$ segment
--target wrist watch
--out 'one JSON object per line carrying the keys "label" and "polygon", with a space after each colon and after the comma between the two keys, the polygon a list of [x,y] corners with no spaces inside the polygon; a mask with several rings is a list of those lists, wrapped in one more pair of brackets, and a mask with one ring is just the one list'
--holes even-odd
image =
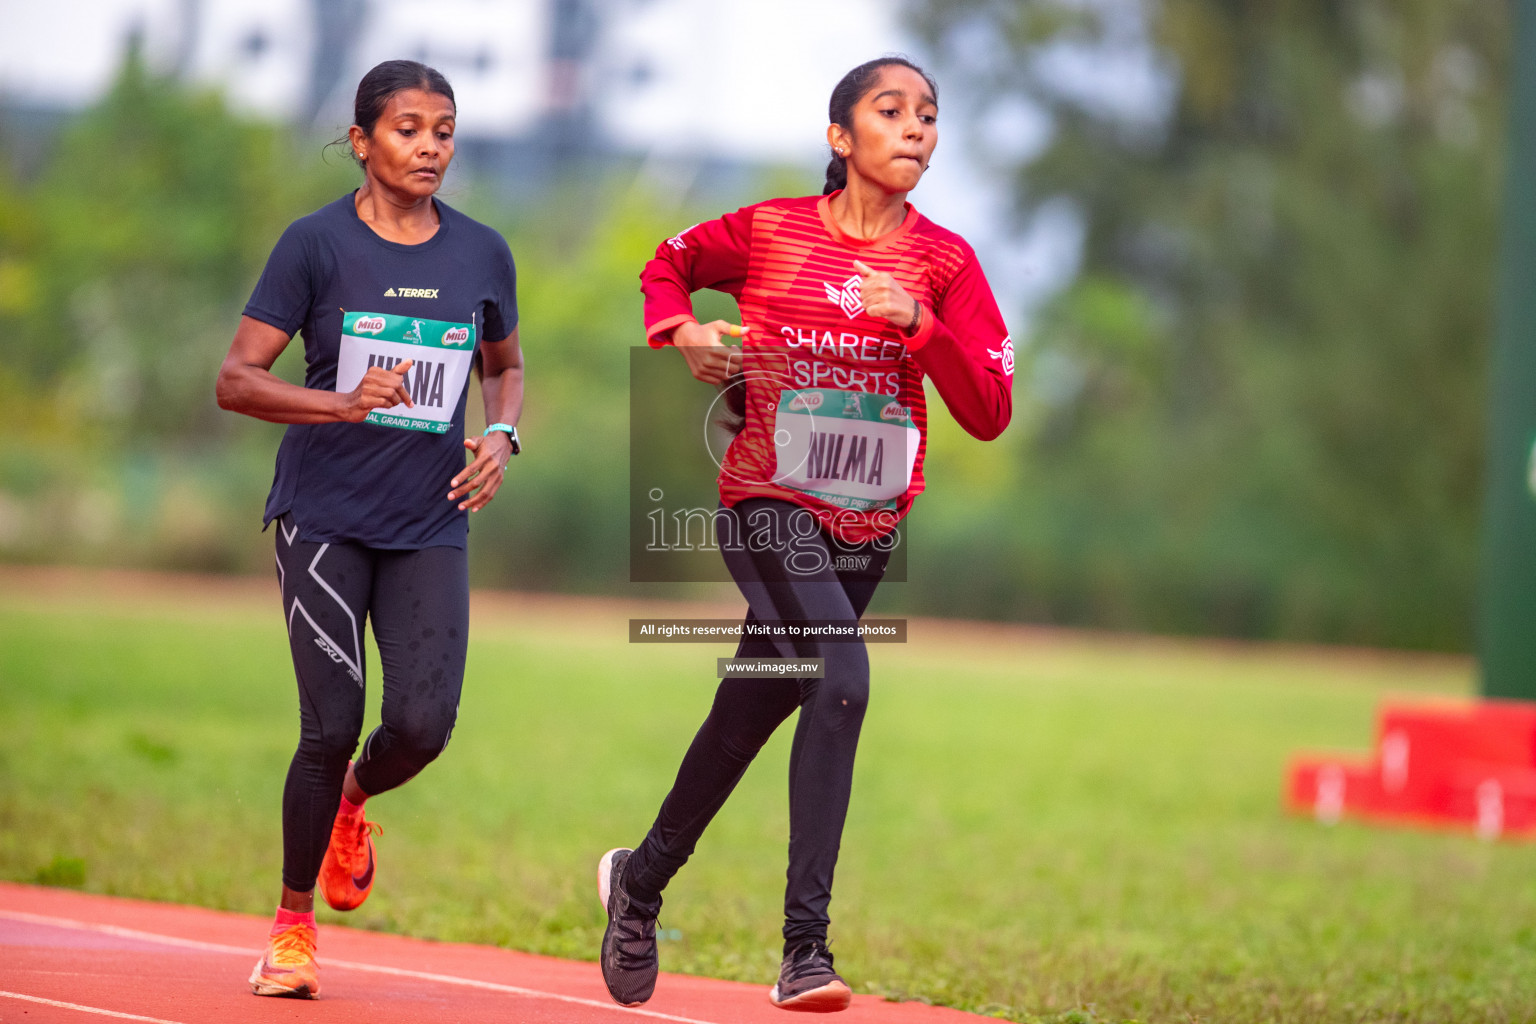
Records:
{"label": "wrist watch", "polygon": [[489,436],[490,433],[498,431],[503,432],[508,436],[511,447],[511,451],[514,456],[520,454],[521,446],[516,427],[512,425],[498,422],[489,425],[485,430],[483,436]]}

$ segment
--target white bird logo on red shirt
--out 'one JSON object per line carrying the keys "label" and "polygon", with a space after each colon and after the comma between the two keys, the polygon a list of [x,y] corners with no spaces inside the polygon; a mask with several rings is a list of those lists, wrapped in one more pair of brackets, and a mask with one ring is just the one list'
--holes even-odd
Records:
{"label": "white bird logo on red shirt", "polygon": [[1000,350],[987,349],[988,355],[1001,361],[1003,372],[1011,376],[1014,372],[1015,362],[1014,347],[1010,336],[1005,338]]}
{"label": "white bird logo on red shirt", "polygon": [[824,287],[828,300],[840,308],[851,319],[856,318],[863,310],[861,291],[861,277],[855,274],[842,283],[841,290],[824,282]]}

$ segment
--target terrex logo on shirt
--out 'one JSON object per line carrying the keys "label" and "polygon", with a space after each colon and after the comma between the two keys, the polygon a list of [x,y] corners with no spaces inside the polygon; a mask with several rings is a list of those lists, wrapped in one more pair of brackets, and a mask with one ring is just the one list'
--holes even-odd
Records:
{"label": "terrex logo on shirt", "polygon": [[439,290],[435,288],[427,289],[423,288],[391,287],[384,292],[384,297],[393,298],[397,297],[406,298],[420,298],[437,299]]}
{"label": "terrex logo on shirt", "polygon": [[861,295],[861,277],[855,274],[843,282],[840,289],[830,284],[824,284],[826,295],[829,301],[841,308],[848,318],[854,319],[864,310]]}

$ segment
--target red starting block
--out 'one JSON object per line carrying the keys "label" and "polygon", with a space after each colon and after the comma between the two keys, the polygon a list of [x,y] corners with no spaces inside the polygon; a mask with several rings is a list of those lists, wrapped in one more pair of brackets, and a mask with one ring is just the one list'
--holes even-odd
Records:
{"label": "red starting block", "polygon": [[1384,705],[1379,714],[1375,751],[1368,757],[1319,754],[1294,757],[1288,771],[1286,802],[1288,809],[1330,824],[1346,816],[1375,821],[1470,828],[1486,838],[1536,836],[1536,702],[1496,701]]}

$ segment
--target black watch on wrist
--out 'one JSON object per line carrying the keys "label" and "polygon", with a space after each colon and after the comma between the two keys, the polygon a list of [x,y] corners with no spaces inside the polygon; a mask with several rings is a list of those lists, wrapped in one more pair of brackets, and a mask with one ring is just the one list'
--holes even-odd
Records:
{"label": "black watch on wrist", "polygon": [[499,431],[505,433],[510,441],[511,451],[514,456],[520,454],[521,446],[516,427],[512,425],[498,422],[489,425],[485,430],[483,436],[487,436],[493,432]]}

